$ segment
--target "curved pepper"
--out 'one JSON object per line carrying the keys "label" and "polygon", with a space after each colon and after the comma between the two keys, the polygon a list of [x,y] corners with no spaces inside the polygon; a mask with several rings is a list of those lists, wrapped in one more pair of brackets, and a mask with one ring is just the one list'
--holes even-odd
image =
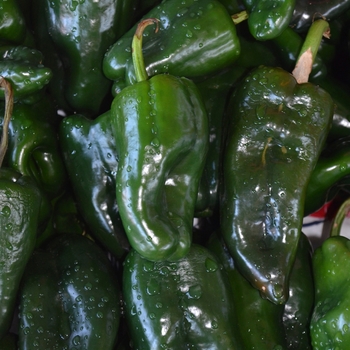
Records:
{"label": "curved pepper", "polygon": [[220,268],[220,263],[210,251],[199,245],[193,244],[187,255],[176,262],[163,261],[159,262],[152,262],[144,258],[134,250],[129,253],[125,260],[123,276],[123,289],[126,317],[134,347],[140,350],[151,350],[172,349],[181,350],[185,348],[210,349],[241,349],[240,339],[237,330],[238,321],[232,301],[232,297],[229,282],[226,275]]}
{"label": "curved pepper", "polygon": [[321,154],[311,175],[307,188],[305,203],[304,214],[306,216],[319,209],[328,201],[332,200],[339,190],[344,187],[350,188],[349,175],[350,177],[350,134],[348,137],[337,140],[332,143],[328,144],[326,149]]}
{"label": "curved pepper", "polygon": [[[201,78],[207,75],[217,72],[233,63],[240,53],[240,46],[234,23],[224,6],[216,0],[204,0],[200,1],[192,0],[179,0],[171,1],[167,0],[152,9],[145,17],[150,18],[156,18],[160,19],[158,35],[153,36],[147,28],[145,32],[143,49],[145,65],[149,76],[162,73],[167,73],[177,76],[191,78]],[[128,84],[136,82],[131,55],[131,49],[132,39],[136,29],[136,24],[114,44],[107,52],[103,61],[103,71],[107,78],[116,82],[112,92],[115,94]]]}
{"label": "curved pepper", "polygon": [[303,32],[307,31],[312,24],[315,19],[319,18],[323,18],[329,21],[338,17],[350,8],[350,0],[316,0],[310,1],[300,0],[296,0],[292,18],[291,17],[290,25],[295,31],[299,32]]}
{"label": "curved pepper", "polygon": [[[231,118],[228,128],[223,165],[222,233],[239,270],[267,298],[275,303],[284,303],[288,295],[288,280],[294,261],[302,225],[305,197],[308,181],[323,147],[330,127],[333,113],[333,102],[329,94],[317,86],[307,82],[297,83],[300,78],[297,70],[302,67],[302,59],[297,61],[295,76],[282,69],[262,66],[252,71],[235,91],[228,106],[228,114]],[[308,55],[301,54],[302,58],[307,58],[308,73],[312,66],[312,53],[317,48],[309,44],[314,35],[307,37],[302,51]],[[318,27],[320,37],[328,23],[321,21],[314,24],[311,33]],[[307,69],[302,69],[303,74]]]}
{"label": "curved pepper", "polygon": [[[25,97],[42,89],[48,84],[52,76],[51,69],[43,66],[42,63],[43,58],[41,52],[37,50],[23,46],[4,46],[0,48],[0,75],[2,76],[11,82],[14,93],[15,100]],[[0,89],[0,99],[4,99],[3,93]]]}
{"label": "curved pepper", "polygon": [[59,131],[60,146],[79,210],[87,225],[90,233],[107,249],[118,258],[122,257],[129,249],[129,244],[120,218],[118,205],[116,201],[116,185],[115,178],[118,166],[117,151],[111,125],[111,112],[109,111],[92,120],[80,115],[73,115],[63,119]]}
{"label": "curved pepper", "polygon": [[260,0],[242,0],[249,14],[248,21],[249,30],[255,39],[260,40],[270,40],[280,35],[288,26],[292,17],[296,0],[276,0],[272,1]]}
{"label": "curved pepper", "polygon": [[120,289],[116,274],[104,251],[88,238],[77,234],[61,234],[51,239],[41,250],[36,250],[28,263],[22,282],[19,298],[20,307],[19,320],[19,349],[23,350],[40,349],[70,349],[93,350],[99,349],[112,350],[117,340],[120,316]]}
{"label": "curved pepper", "polygon": [[[50,36],[55,49],[63,65],[61,80],[63,80],[61,92],[73,112],[94,116],[98,115],[103,107],[104,101],[109,95],[111,83],[104,75],[102,71],[102,63],[104,52],[133,24],[134,8],[134,1],[118,0],[95,1],[41,0],[36,2],[38,8],[45,8],[44,16],[46,31]],[[44,55],[47,49],[52,50],[41,45]]]}
{"label": "curved pepper", "polygon": [[198,90],[192,81],[166,74],[157,75],[147,80],[147,74],[143,66],[141,46],[142,42],[142,31],[145,25],[153,23],[154,19],[141,21],[133,42],[134,59],[137,63],[135,69],[141,76],[138,83],[127,87],[114,98],[111,108],[111,119],[119,160],[116,182],[117,201],[121,218],[131,246],[149,260],[178,259],[184,256],[190,248],[194,213],[199,183],[205,163],[205,158],[208,146],[208,124],[207,115]]}
{"label": "curved pepper", "polygon": [[[6,165],[16,170],[21,174],[32,177],[38,185],[51,199],[63,193],[67,180],[67,175],[62,156],[59,147],[56,130],[50,120],[52,109],[46,109],[47,105],[42,104],[40,100],[36,104],[30,105],[23,103],[15,103],[9,127],[9,139],[8,150],[4,161]],[[0,102],[0,111],[3,107]]]}
{"label": "curved pepper", "polygon": [[[0,280],[0,339],[4,336],[11,326],[16,304],[18,291],[23,274],[27,263],[35,247],[36,235],[41,197],[38,189],[30,177],[23,176],[12,169],[6,168],[1,168],[0,171]],[[8,87],[11,84],[1,77],[0,80],[0,87],[5,89],[6,105],[4,118],[6,122],[6,127],[3,128],[0,149],[0,167],[7,147],[7,126],[11,116],[11,112],[13,100],[12,96],[12,89]]]}
{"label": "curved pepper", "polygon": [[335,217],[330,234],[332,236],[324,240],[321,246],[315,250],[312,258],[315,286],[315,304],[312,316],[310,328],[313,350],[332,349],[336,349],[343,350],[347,349],[350,341],[350,319],[348,311],[350,307],[350,291],[349,287],[350,279],[348,272],[350,268],[350,240],[340,235],[341,224],[349,211],[350,202],[348,198],[340,208]]}

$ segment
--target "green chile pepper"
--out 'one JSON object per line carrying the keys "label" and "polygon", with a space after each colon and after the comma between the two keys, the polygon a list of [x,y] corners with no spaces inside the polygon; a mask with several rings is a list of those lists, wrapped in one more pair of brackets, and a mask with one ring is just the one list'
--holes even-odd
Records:
{"label": "green chile pepper", "polygon": [[312,316],[310,328],[313,350],[330,349],[336,349],[343,350],[347,349],[350,339],[350,318],[348,312],[350,305],[349,274],[348,273],[350,266],[350,240],[346,237],[340,236],[341,225],[346,215],[349,211],[349,199],[347,199],[339,209],[334,220],[330,235],[315,251],[312,258],[315,286],[315,305]]}
{"label": "green chile pepper", "polygon": [[152,19],[140,22],[133,41],[133,55],[139,82],[124,89],[114,98],[111,108],[111,119],[119,160],[116,178],[116,193],[121,219],[131,246],[148,260],[178,259],[186,255],[190,247],[195,206],[199,183],[203,171],[208,144],[208,118],[200,94],[194,83],[186,78],[180,78],[167,74],[159,74],[149,79],[143,64],[142,53],[142,35],[144,27],[158,20]]}
{"label": "green chile pepper", "polygon": [[[223,167],[222,233],[230,251],[241,273],[268,299],[275,303],[284,303],[288,296],[288,280],[294,261],[302,225],[305,197],[308,181],[323,147],[330,127],[333,113],[333,102],[329,94],[317,86],[307,82],[299,84],[293,75],[282,69],[262,66],[252,71],[235,91],[231,99],[228,109],[231,119],[228,128]],[[325,21],[314,24],[328,27]]]}
{"label": "green chile pepper", "polygon": [[[12,116],[9,127],[9,139],[8,150],[4,162],[7,166],[12,168],[24,175],[32,177],[47,196],[51,199],[56,197],[63,193],[68,180],[64,163],[59,147],[56,130],[50,119],[51,117],[55,118],[54,110],[44,102],[40,100],[34,104],[28,104],[19,102],[14,104]],[[3,104],[0,103],[0,110],[3,110]]]}
{"label": "green chile pepper", "polygon": [[[1,272],[0,277],[0,339],[5,336],[11,325],[15,309],[20,282],[24,272],[27,263],[35,247],[36,236],[41,196],[37,187],[31,178],[22,175],[12,169],[1,167],[0,172],[0,267]],[[0,80],[0,85],[5,91],[5,97],[6,105],[4,118],[7,125],[11,117],[11,113],[13,98],[11,97],[12,91],[9,87],[10,83],[1,77]],[[0,163],[2,166],[2,162],[7,146],[7,126],[2,131],[2,138],[0,146]]]}
{"label": "green chile pepper", "polygon": [[[51,58],[50,63],[55,65],[54,72],[61,71],[61,93],[72,112],[85,114],[94,117],[100,114],[105,107],[105,100],[110,101],[109,97],[111,84],[110,80],[105,77],[102,71],[102,63],[104,52],[132,25],[134,18],[134,7],[135,1],[118,0],[98,1],[58,1],[39,0],[34,3],[35,11],[44,7],[44,16],[39,22],[36,31],[45,39],[48,33],[51,41],[49,47],[40,46],[44,54],[49,50],[56,50],[59,62]],[[62,66],[60,70],[59,66],[60,62]]]}
{"label": "green chile pepper", "polygon": [[270,40],[279,36],[288,26],[291,20],[296,0],[276,0],[272,1],[260,0],[242,0],[249,14],[248,23],[249,29],[254,38],[258,40]]}
{"label": "green chile pepper", "polygon": [[288,349],[297,350],[312,350],[311,344],[310,325],[314,304],[314,283],[312,265],[312,256],[313,252],[311,244],[307,236],[302,231],[300,238],[292,271],[291,272],[289,282],[289,294],[288,299],[284,305],[284,309],[282,318],[285,331]]}
{"label": "green chile pepper", "polygon": [[308,215],[319,209],[328,201],[332,200],[340,189],[345,187],[350,188],[350,186],[348,178],[350,174],[350,164],[349,160],[350,152],[350,134],[348,137],[333,141],[334,142],[328,144],[321,154],[311,175],[307,188],[304,210],[304,216]]}
{"label": "green chile pepper", "polygon": [[243,276],[238,270],[235,263],[222,238],[218,232],[214,232],[209,239],[207,244],[208,249],[215,254],[223,266],[229,277],[231,288],[231,292],[237,316],[240,336],[242,340],[241,349],[248,349],[252,350],[257,349],[265,350],[276,349],[287,349],[287,342],[285,336],[285,331],[282,319],[284,308],[283,304],[275,304],[266,299],[262,298],[258,290],[253,287]]}
{"label": "green chile pepper", "polygon": [[19,300],[19,350],[44,349],[69,349],[94,350],[99,349],[112,350],[117,340],[120,316],[120,289],[116,274],[104,251],[87,237],[76,234],[61,234],[54,237],[45,244],[43,248],[34,252],[27,265],[21,285]]}
{"label": "green chile pepper", "polygon": [[[239,41],[233,21],[224,6],[216,0],[205,0],[201,1],[189,0],[182,1],[178,0],[172,1],[167,0],[153,8],[144,18],[156,18],[160,19],[159,28],[159,33],[155,36],[151,34],[151,30],[146,29],[145,33],[143,49],[145,65],[149,76],[162,73],[167,73],[177,76],[183,76],[189,78],[201,78],[219,71],[233,63],[240,53]],[[116,82],[112,92],[116,94],[127,85],[135,83],[135,73],[133,67],[131,49],[132,39],[136,29],[136,24],[114,44],[107,52],[103,61],[103,71],[107,78]]]}
{"label": "green chile pepper", "polygon": [[125,313],[133,344],[133,348],[141,350],[154,350],[167,349],[180,350],[189,348],[200,349],[241,349],[241,344],[237,330],[238,321],[235,314],[229,282],[226,273],[220,269],[220,264],[214,254],[207,249],[199,245],[193,244],[187,255],[175,262],[166,261],[152,262],[144,258],[134,250],[129,253],[125,260],[123,276],[123,289]]}
{"label": "green chile pepper", "polygon": [[115,178],[118,166],[117,151],[111,125],[111,113],[109,110],[92,121],[81,115],[72,115],[63,119],[59,130],[60,145],[65,163],[79,211],[87,225],[90,233],[107,249],[118,258],[122,257],[129,249],[129,245],[119,213],[119,209],[116,200],[116,185]]}
{"label": "green chile pepper", "polygon": [[[4,46],[0,48],[0,75],[2,76],[11,82],[14,92],[14,96],[15,100],[28,96],[44,88],[49,82],[52,76],[52,70],[42,65],[43,58],[41,52],[37,50],[24,46]],[[3,91],[0,91],[0,99],[4,99]]]}

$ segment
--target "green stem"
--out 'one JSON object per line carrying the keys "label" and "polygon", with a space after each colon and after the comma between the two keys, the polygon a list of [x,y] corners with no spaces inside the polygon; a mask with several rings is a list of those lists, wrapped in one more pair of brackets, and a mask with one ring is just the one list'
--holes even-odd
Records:
{"label": "green stem", "polygon": [[245,20],[247,20],[249,16],[248,15],[247,11],[245,10],[243,11],[242,11],[231,16],[233,23],[236,25],[244,21]]}
{"label": "green stem", "polygon": [[8,132],[10,120],[12,115],[13,105],[13,90],[11,85],[9,81],[4,78],[0,76],[0,88],[5,90],[5,94],[4,92],[5,98],[5,109],[3,123],[2,136],[0,144],[0,167],[1,167],[7,150],[8,144]]}
{"label": "green stem", "polygon": [[338,210],[333,222],[332,228],[330,234],[331,237],[340,235],[341,228],[344,220],[346,216],[350,211],[350,198],[346,200],[342,203],[342,204]]}
{"label": "green stem", "polygon": [[159,20],[155,18],[149,18],[141,21],[138,25],[133,38],[132,45],[132,58],[137,82],[144,81],[148,79],[148,75],[145,67],[142,49],[143,33],[146,27],[152,24],[156,24],[155,34],[159,29]]}
{"label": "green stem", "polygon": [[330,38],[330,31],[328,22],[322,19],[318,20],[314,21],[310,27],[298,57],[295,67],[292,73],[296,79],[299,84],[303,83],[308,82],[309,76],[311,72],[313,64],[319,48],[322,38],[323,37]]}

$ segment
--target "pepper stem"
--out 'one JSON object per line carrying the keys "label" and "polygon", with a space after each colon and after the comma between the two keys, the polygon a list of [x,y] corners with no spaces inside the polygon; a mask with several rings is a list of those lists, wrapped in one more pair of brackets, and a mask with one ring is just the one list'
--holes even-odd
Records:
{"label": "pepper stem", "polygon": [[5,110],[4,114],[3,123],[2,136],[0,144],[0,167],[1,167],[7,150],[8,144],[8,132],[10,120],[12,115],[13,105],[13,90],[11,85],[10,82],[1,76],[0,77],[0,88],[5,90],[5,94],[4,92],[5,98]]}
{"label": "pepper stem", "polygon": [[312,23],[308,31],[307,35],[300,52],[294,69],[292,73],[295,78],[299,84],[303,83],[308,82],[309,76],[322,39],[322,37],[330,38],[330,30],[328,22],[322,19],[318,19]]}
{"label": "pepper stem", "polygon": [[234,24],[236,25],[248,19],[248,14],[246,10],[245,10],[243,11],[242,11],[232,15],[231,18]]}
{"label": "pepper stem", "polygon": [[155,34],[159,29],[159,20],[155,18],[149,18],[141,21],[138,25],[133,38],[132,45],[132,58],[137,82],[144,81],[148,79],[148,75],[145,67],[142,49],[143,33],[146,27],[152,24],[156,24]]}
{"label": "pepper stem", "polygon": [[346,216],[350,211],[350,198],[346,200],[342,203],[342,204],[338,210],[334,219],[333,222],[330,234],[331,237],[338,236],[340,235],[342,224]]}

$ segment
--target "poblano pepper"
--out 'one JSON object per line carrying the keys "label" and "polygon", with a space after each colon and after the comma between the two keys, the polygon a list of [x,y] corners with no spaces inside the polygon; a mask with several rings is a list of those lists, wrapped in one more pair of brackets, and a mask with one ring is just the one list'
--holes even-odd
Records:
{"label": "poblano pepper", "polygon": [[121,258],[129,249],[129,245],[119,213],[119,209],[116,199],[116,184],[115,179],[118,167],[118,158],[116,144],[111,125],[111,112],[107,111],[93,120],[80,115],[72,115],[63,119],[59,130],[60,145],[67,170],[79,210],[93,237],[97,240],[117,258]]}
{"label": "poblano pepper", "polygon": [[348,198],[339,209],[334,220],[330,235],[315,251],[312,258],[315,286],[315,305],[312,316],[310,329],[313,349],[316,350],[331,349],[344,350],[348,349],[350,338],[350,318],[349,314],[350,302],[350,290],[349,286],[350,280],[349,272],[350,266],[350,240],[346,237],[340,235],[340,231],[344,218],[348,214],[350,205]]}
{"label": "poblano pepper", "polygon": [[63,82],[58,84],[62,87],[60,92],[71,109],[68,113],[82,113],[94,117],[100,114],[106,100],[110,103],[110,93],[111,81],[105,77],[102,71],[102,65],[103,55],[114,42],[132,26],[134,18],[134,6],[136,2],[132,0],[81,1],[39,0],[34,2],[35,10],[44,8],[44,14],[38,25],[34,22],[34,32],[38,31],[43,40],[49,35],[51,41],[49,47],[45,48],[45,44],[40,46],[45,56],[46,50],[56,50],[59,61],[50,60],[51,65],[62,64],[62,70],[55,66],[54,71],[61,71],[62,75],[58,78]]}
{"label": "poblano pepper", "polygon": [[238,321],[232,299],[232,295],[227,275],[220,267],[220,263],[213,253],[204,247],[199,245],[193,244],[186,256],[174,262],[166,261],[151,262],[133,250],[126,256],[123,273],[123,283],[124,305],[127,320],[134,348],[140,350],[153,350],[170,349],[174,350],[193,349],[223,349],[227,350],[242,349],[239,335],[237,331]]}
{"label": "poblano pepper", "polygon": [[199,183],[205,163],[205,159],[208,146],[208,118],[200,94],[193,82],[185,78],[180,78],[167,74],[157,75],[149,79],[144,67],[142,55],[142,35],[144,27],[159,20],[151,19],[140,22],[133,41],[133,56],[138,79],[138,83],[125,88],[114,98],[111,108],[112,124],[119,160],[116,182],[116,194],[121,218],[131,246],[148,260],[178,259],[186,255],[190,248],[194,213]]}
{"label": "poblano pepper", "polygon": [[[302,66],[302,59],[297,62],[293,75],[283,69],[262,66],[252,71],[235,91],[228,107],[229,123],[223,165],[223,196],[221,209],[222,233],[239,270],[265,297],[275,303],[284,303],[288,296],[288,281],[293,264],[302,226],[306,188],[313,169],[324,145],[331,123],[333,112],[333,102],[329,94],[317,86],[307,82],[302,83],[298,71]],[[307,36],[301,55],[307,62],[307,69],[300,70],[309,74],[312,67],[312,58],[316,51],[310,36]],[[327,21],[315,22],[312,32],[318,28],[320,38],[327,27]],[[316,47],[319,41],[315,40]]]}
{"label": "poblano pepper", "polygon": [[[143,48],[145,65],[149,76],[162,73],[167,73],[177,76],[183,76],[191,79],[203,77],[217,72],[233,63],[240,53],[240,45],[233,20],[223,5],[215,0],[204,0],[200,1],[192,0],[166,0],[147,13],[143,18],[156,18],[160,19],[159,28],[159,34],[155,36],[151,34],[151,30],[146,28]],[[132,61],[131,48],[132,39],[136,29],[136,24],[114,44],[107,52],[103,61],[103,71],[107,78],[116,82],[112,92],[115,94],[128,85],[136,82]]]}
{"label": "poblano pepper", "polygon": [[88,238],[79,234],[63,233],[52,238],[39,250],[35,250],[27,264],[19,295],[19,350],[43,349],[112,350],[117,341],[120,317],[120,288],[117,277],[105,252],[95,243]]}
{"label": "poblano pepper", "polygon": [[249,14],[248,23],[249,29],[254,38],[258,40],[270,40],[280,35],[289,24],[292,17],[296,0],[276,0],[272,1],[260,0],[242,0]]}
{"label": "poblano pepper", "polygon": [[[33,180],[27,176],[23,176],[12,169],[2,167],[0,170],[0,338],[2,338],[10,328],[14,314],[20,282],[24,272],[27,263],[35,247],[36,235],[41,197],[40,193]],[[7,134],[8,130],[7,126],[11,118],[13,98],[9,82],[0,76],[0,87],[4,88],[6,105],[5,112],[5,126],[3,129],[0,147],[0,166],[7,150]]]}

